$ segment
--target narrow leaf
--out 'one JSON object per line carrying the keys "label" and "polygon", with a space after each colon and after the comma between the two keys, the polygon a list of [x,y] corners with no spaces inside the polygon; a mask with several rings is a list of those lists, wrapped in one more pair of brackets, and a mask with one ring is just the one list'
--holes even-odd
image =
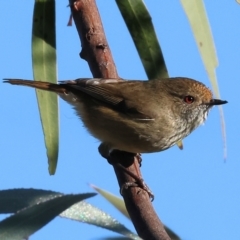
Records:
{"label": "narrow leaf", "polygon": [[183,144],[182,140],[179,140],[176,144],[179,148],[181,151],[183,148]]}
{"label": "narrow leaf", "polygon": [[123,225],[120,223],[115,219],[108,214],[99,209],[84,201],[83,201],[76,204],[75,204],[60,214],[61,217],[67,218],[81,222],[87,223],[90,224],[110,230],[114,232],[128,237],[128,239],[134,239],[138,240],[140,239],[137,235],[133,233]]}
{"label": "narrow leaf", "polygon": [[151,17],[143,1],[141,0],[124,0],[126,1],[119,0],[115,0],[118,6],[124,20],[133,39],[134,43],[136,47],[147,75],[149,79],[164,78],[169,77],[162,52],[156,36],[156,34],[152,22]]}
{"label": "narrow leaf", "polygon": [[40,202],[39,203],[26,208],[7,218],[0,222],[0,239],[23,240],[21,239],[26,238],[41,228],[57,216],[63,211],[68,208],[75,203],[87,198],[91,197],[95,195],[93,192],[88,194],[68,195],[57,196],[53,198],[46,201]]}
{"label": "narrow leaf", "polygon": [[90,184],[90,186],[94,189],[106,199],[116,208],[126,217],[129,219],[130,219],[130,217],[127,210],[126,211],[126,207],[124,202],[121,197],[120,199],[118,196],[114,195],[111,193],[107,191],[97,187],[97,186]]}
{"label": "narrow leaf", "polygon": [[[195,38],[200,54],[213,88],[214,95],[220,99],[220,95],[217,80],[216,74],[215,70],[218,65],[218,61],[212,35],[204,5],[203,0],[194,0],[190,1],[186,0],[181,0],[182,5],[185,12],[187,16]],[[220,116],[221,118],[222,132],[224,144],[224,158],[226,159],[227,152],[226,141],[226,132],[224,120],[223,110],[222,106],[219,106]]]}
{"label": "narrow leaf", "polygon": [[9,189],[5,190],[1,190],[0,193],[0,214],[7,213],[14,213],[24,208],[32,206],[37,204],[40,202],[46,201],[55,197],[64,195],[61,193],[52,191],[37,189]]}
{"label": "narrow leaf", "polygon": [[[56,57],[56,50],[55,27],[55,0],[35,0],[33,19],[32,40],[32,50],[33,68],[34,80],[43,81],[47,81],[55,83],[57,82]],[[55,173],[56,169],[58,156],[59,138],[58,106],[58,102],[57,95],[53,93],[45,92],[47,91],[36,90],[41,121],[43,129],[46,149],[47,149],[47,154],[49,166],[49,172],[51,175]]]}
{"label": "narrow leaf", "polygon": [[[167,78],[169,77],[163,54],[154,29],[152,22],[151,17],[143,1],[141,0],[124,0],[126,1],[119,0],[115,0],[118,6],[124,20],[131,35],[140,57],[146,73],[149,79],[163,78]],[[183,149],[183,142],[179,141],[177,145],[180,149]]]}
{"label": "narrow leaf", "polygon": [[[108,214],[99,209],[84,201],[75,204],[60,214],[61,217],[66,218],[77,221],[90,224],[110,230],[116,233],[118,233],[131,239],[139,239],[138,237],[115,219]],[[0,191],[0,213],[14,213],[22,209],[37,205],[42,202],[48,201],[54,198],[64,196],[62,193],[45,190],[35,189],[9,189]]]}

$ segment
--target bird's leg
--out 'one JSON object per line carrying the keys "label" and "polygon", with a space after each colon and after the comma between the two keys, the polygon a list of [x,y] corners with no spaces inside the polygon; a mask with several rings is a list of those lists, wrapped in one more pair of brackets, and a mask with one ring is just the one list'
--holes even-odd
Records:
{"label": "bird's leg", "polygon": [[116,163],[117,167],[121,168],[124,171],[128,174],[133,178],[134,178],[136,182],[125,182],[121,187],[120,192],[122,196],[123,194],[124,189],[128,189],[130,187],[139,187],[148,193],[149,196],[152,202],[154,199],[154,195],[150,188],[148,186],[145,182],[144,179],[134,174],[119,163]]}
{"label": "bird's leg", "polygon": [[[103,157],[107,159],[110,164],[117,167],[121,169],[135,180],[135,182],[125,182],[120,188],[120,192],[122,196],[124,189],[128,189],[130,187],[139,187],[148,193],[148,194],[153,202],[154,196],[152,192],[144,181],[141,177],[141,176],[135,174],[127,169],[127,167],[133,163],[135,156],[137,159],[140,167],[142,161],[141,154],[137,153],[124,152],[124,151],[117,150],[113,150],[113,151],[109,153],[109,150],[106,144],[102,143],[99,147],[99,152],[102,156]],[[123,161],[119,159],[124,159],[124,161]]]}

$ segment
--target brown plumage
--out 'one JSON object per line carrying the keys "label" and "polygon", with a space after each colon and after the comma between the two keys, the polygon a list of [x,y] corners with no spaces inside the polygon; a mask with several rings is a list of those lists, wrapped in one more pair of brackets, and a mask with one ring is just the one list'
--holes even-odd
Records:
{"label": "brown plumage", "polygon": [[49,91],[56,92],[59,96],[72,105],[73,105],[84,124],[91,134],[100,140],[108,151],[113,149],[117,149],[129,152],[137,152],[141,153],[162,151],[172,146],[178,141],[184,138],[188,135],[198,126],[204,122],[210,109],[214,105],[225,104],[225,101],[214,99],[210,90],[203,84],[192,79],[184,78],[174,78],[170,79],[166,79],[146,81],[125,81],[121,79],[78,79],[74,81],[61,82],[57,84],[46,82],[33,81],[17,79],[5,79],[5,82],[15,85],[21,85]]}

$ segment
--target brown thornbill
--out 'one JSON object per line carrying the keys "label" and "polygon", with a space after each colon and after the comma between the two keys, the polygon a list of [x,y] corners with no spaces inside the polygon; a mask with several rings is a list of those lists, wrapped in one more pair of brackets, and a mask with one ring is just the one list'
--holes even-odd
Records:
{"label": "brown thornbill", "polygon": [[15,85],[21,85],[54,92],[70,104],[73,105],[84,124],[91,134],[102,142],[100,149],[103,156],[107,156],[109,152],[114,149],[135,153],[146,153],[162,151],[172,146],[182,139],[189,135],[192,131],[206,120],[209,110],[215,105],[220,105],[228,102],[217,99],[213,99],[212,93],[204,84],[189,78],[178,77],[158,80],[144,81],[127,81],[120,79],[78,79],[74,81],[61,82],[57,84],[46,82],[35,81],[16,79],[3,79],[8,83]]}

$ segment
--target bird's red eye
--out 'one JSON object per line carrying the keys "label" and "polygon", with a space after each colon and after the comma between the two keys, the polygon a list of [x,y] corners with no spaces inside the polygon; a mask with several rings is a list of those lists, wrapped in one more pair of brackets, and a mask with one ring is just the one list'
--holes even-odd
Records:
{"label": "bird's red eye", "polygon": [[193,98],[195,97],[193,97],[189,95],[184,97],[184,101],[188,104],[189,104],[193,103],[195,99]]}

